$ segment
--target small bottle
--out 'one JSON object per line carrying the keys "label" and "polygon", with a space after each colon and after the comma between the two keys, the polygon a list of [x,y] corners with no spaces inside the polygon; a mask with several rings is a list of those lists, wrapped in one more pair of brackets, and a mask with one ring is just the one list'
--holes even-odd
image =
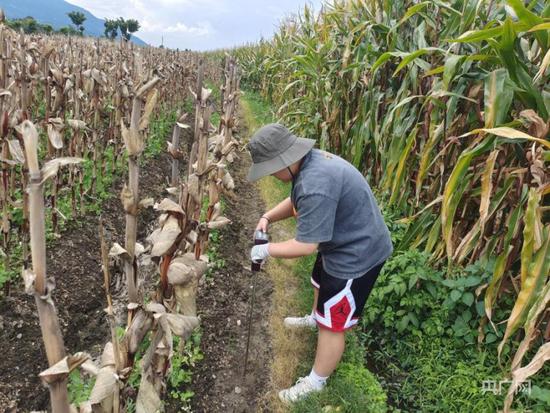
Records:
{"label": "small bottle", "polygon": [[[268,235],[267,233],[260,230],[256,230],[254,234],[254,245],[259,245],[268,243]],[[260,271],[261,266],[261,262],[255,262],[253,261],[251,265],[251,270],[254,271]]]}

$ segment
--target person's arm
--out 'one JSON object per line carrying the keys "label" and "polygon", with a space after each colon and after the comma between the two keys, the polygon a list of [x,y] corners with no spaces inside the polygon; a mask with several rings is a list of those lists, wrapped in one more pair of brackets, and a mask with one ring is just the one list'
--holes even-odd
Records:
{"label": "person's arm", "polygon": [[271,222],[276,222],[293,216],[293,208],[292,203],[290,197],[288,197],[282,201],[273,208],[264,214]]}
{"label": "person's arm", "polygon": [[318,248],[318,243],[306,243],[298,241],[295,239],[291,239],[286,241],[277,243],[271,243],[255,245],[251,251],[251,260],[254,262],[264,262],[269,256],[277,258],[296,258],[313,254]]}
{"label": "person's arm", "polygon": [[289,197],[282,201],[273,208],[264,214],[259,220],[257,225],[256,230],[261,230],[267,233],[268,224],[276,222],[293,216],[293,208],[292,203]]}
{"label": "person's arm", "polygon": [[[300,215],[298,219],[296,238],[284,242],[263,244],[254,246],[251,251],[251,259],[255,262],[262,262],[270,256],[278,258],[295,258],[312,254],[317,250],[319,243],[330,241],[332,237],[337,205],[337,201],[324,195],[318,194],[312,194],[303,197],[300,204],[301,206]],[[266,219],[261,219],[259,225]],[[285,205],[282,202],[279,206]]]}
{"label": "person's arm", "polygon": [[280,258],[296,258],[310,255],[316,252],[318,247],[318,243],[305,243],[292,239],[285,241],[276,243],[269,243],[269,247],[268,252],[271,257]]}

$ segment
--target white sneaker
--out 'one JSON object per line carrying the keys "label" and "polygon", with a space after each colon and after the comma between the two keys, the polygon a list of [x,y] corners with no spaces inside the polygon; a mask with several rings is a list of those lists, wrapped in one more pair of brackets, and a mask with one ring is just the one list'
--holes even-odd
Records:
{"label": "white sneaker", "polygon": [[286,317],[284,320],[284,326],[288,328],[299,328],[306,327],[313,328],[317,327],[317,324],[315,318],[312,314],[310,314],[303,317]]}
{"label": "white sneaker", "polygon": [[298,401],[306,397],[313,392],[317,392],[322,390],[323,386],[319,388],[314,385],[309,378],[309,376],[305,376],[298,379],[295,385],[287,389],[281,390],[278,395],[280,400],[285,403],[290,403]]}

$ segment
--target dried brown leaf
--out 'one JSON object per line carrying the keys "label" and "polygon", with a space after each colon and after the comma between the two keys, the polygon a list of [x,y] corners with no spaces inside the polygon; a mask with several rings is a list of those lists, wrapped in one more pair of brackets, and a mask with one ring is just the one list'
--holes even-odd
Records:
{"label": "dried brown leaf", "polygon": [[154,386],[148,379],[149,374],[142,374],[139,390],[136,403],[136,413],[155,413],[160,411],[161,403],[160,395],[157,392]]}
{"label": "dried brown leaf", "polygon": [[541,139],[545,139],[549,132],[550,125],[545,122],[535,111],[531,109],[527,109],[520,112],[520,119],[525,125],[528,129],[529,134],[533,136]]}
{"label": "dried brown leaf", "polygon": [[210,230],[214,229],[218,229],[223,227],[231,223],[231,222],[232,221],[225,217],[221,216],[210,222],[209,221],[207,225]]}
{"label": "dried brown leaf", "polygon": [[67,123],[72,129],[76,130],[80,130],[87,129],[87,127],[86,122],[76,119],[69,119],[68,118]]}
{"label": "dried brown leaf", "polygon": [[115,242],[111,248],[109,252],[109,256],[114,257],[118,257],[125,260],[129,260],[130,256],[126,249],[123,248],[120,244]]}
{"label": "dried brown leaf", "polygon": [[26,156],[27,165],[29,169],[30,176],[38,174],[40,169],[38,159],[38,133],[33,123],[26,119],[18,128],[23,137],[24,145]]}
{"label": "dried brown leaf", "polygon": [[194,329],[198,327],[200,322],[198,318],[193,316],[186,316],[179,314],[167,314],[166,317],[170,328],[172,332],[176,335],[182,337],[185,341],[191,335]]}
{"label": "dried brown leaf", "polygon": [[550,341],[541,346],[533,357],[530,363],[526,366],[513,371],[512,374],[512,383],[508,390],[504,405],[504,412],[506,413],[510,412],[510,408],[513,400],[514,395],[519,386],[526,381],[527,378],[537,373],[542,367],[546,361],[550,359]]}
{"label": "dried brown leaf", "polygon": [[136,210],[134,197],[132,191],[128,188],[126,184],[125,184],[121,192],[120,198],[123,205],[124,210],[128,213],[132,214],[136,213],[135,208]]}
{"label": "dried brown leaf", "polygon": [[28,294],[34,294],[35,291],[34,286],[34,282],[36,278],[36,274],[29,269],[27,268],[22,270],[22,277],[24,281],[24,285],[25,291]]}
{"label": "dried brown leaf", "polygon": [[207,272],[207,258],[202,256],[200,260],[195,259],[194,253],[188,253],[174,259],[170,264],[168,272],[168,278],[171,284],[176,285],[184,285],[193,279],[200,279]]}
{"label": "dried brown leaf", "polygon": [[182,207],[172,200],[167,198],[165,198],[159,203],[154,206],[155,210],[161,211],[168,212],[176,213],[181,215],[185,215],[184,211],[183,211]]}
{"label": "dried brown leaf", "polygon": [[69,157],[59,158],[53,159],[47,162],[42,169],[42,179],[41,183],[43,184],[46,180],[53,177],[57,175],[59,168],[63,166],[77,164],[83,161],[83,158]]}
{"label": "dried brown leaf", "polygon": [[139,203],[139,208],[148,208],[154,206],[154,199],[152,198],[145,198],[147,199],[142,199]]}
{"label": "dried brown leaf", "polygon": [[62,134],[61,133],[54,125],[50,124],[47,125],[47,130],[48,138],[52,146],[56,149],[61,149],[63,146]]}
{"label": "dried brown leaf", "polygon": [[100,363],[101,367],[112,366],[110,365],[115,366],[114,348],[112,343],[111,342],[107,342],[104,347],[103,353],[102,354]]}
{"label": "dried brown leaf", "polygon": [[144,147],[144,140],[138,130],[132,128],[128,129],[125,124],[123,120],[121,120],[121,132],[125,146],[127,151],[130,156],[137,156],[143,151]]}
{"label": "dried brown leaf", "polygon": [[9,140],[8,143],[9,151],[11,156],[13,160],[20,164],[24,164],[25,162],[25,158],[22,147],[21,146],[19,141],[17,140]]}
{"label": "dried brown leaf", "polygon": [[139,130],[142,131],[148,127],[153,110],[157,102],[158,96],[158,89],[154,89],[150,91],[141,117],[139,123]]}
{"label": "dried brown leaf", "polygon": [[108,405],[112,404],[112,399],[116,390],[116,386],[118,386],[116,373],[113,365],[109,365],[101,368],[99,371],[93,388],[89,400],[92,406],[102,404],[106,401]]}
{"label": "dried brown leaf", "polygon": [[194,268],[186,263],[186,260],[181,257],[176,257],[170,264],[168,271],[168,279],[171,284],[176,285],[182,285],[187,283],[193,278],[195,273]]}
{"label": "dried brown leaf", "polygon": [[44,382],[50,384],[67,377],[69,373],[90,358],[89,354],[82,352],[78,352],[73,355],[67,356],[55,364],[44,371],[42,371],[39,375]]}
{"label": "dried brown leaf", "polygon": [[135,354],[137,351],[144,337],[151,328],[152,324],[152,318],[146,311],[142,310],[138,310],[138,311],[134,318],[125,335],[128,351],[131,354]]}
{"label": "dried brown leaf", "polygon": [[225,189],[229,191],[230,191],[234,190],[235,186],[234,180],[229,172],[226,172],[223,177],[222,180],[222,184]]}
{"label": "dried brown leaf", "polygon": [[188,178],[188,192],[195,202],[195,203],[199,204],[200,203],[199,190],[199,179],[197,175],[195,174],[191,174]]}
{"label": "dried brown leaf", "polygon": [[168,217],[161,231],[157,236],[152,248],[151,252],[151,256],[156,257],[161,256],[167,252],[174,244],[177,238],[181,232],[178,221],[175,217]]}

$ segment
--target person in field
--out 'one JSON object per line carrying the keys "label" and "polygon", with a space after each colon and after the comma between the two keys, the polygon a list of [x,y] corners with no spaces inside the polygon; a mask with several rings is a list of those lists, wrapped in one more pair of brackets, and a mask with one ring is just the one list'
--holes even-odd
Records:
{"label": "person in field", "polygon": [[295,385],[279,392],[279,398],[285,402],[294,402],[303,398],[310,393],[322,390],[328,378],[338,365],[345,348],[345,331],[357,324],[369,295],[385,262],[393,250],[389,231],[383,220],[379,207],[365,178],[358,170],[345,160],[333,154],[313,148],[316,141],[295,136],[281,124],[267,124],[255,133],[248,145],[253,162],[247,178],[252,181],[271,175],[284,182],[292,182],[291,195],[261,217],[255,229],[267,232],[270,224],[294,216],[297,221],[295,238],[286,241],[253,246],[250,258],[255,262],[264,262],[268,257],[285,258],[294,258],[317,253],[317,258],[312,270],[311,279],[314,289],[314,302],[312,312],[304,317],[287,317],[284,321],[285,326],[318,328],[318,338],[315,361],[309,376],[298,379]]}

